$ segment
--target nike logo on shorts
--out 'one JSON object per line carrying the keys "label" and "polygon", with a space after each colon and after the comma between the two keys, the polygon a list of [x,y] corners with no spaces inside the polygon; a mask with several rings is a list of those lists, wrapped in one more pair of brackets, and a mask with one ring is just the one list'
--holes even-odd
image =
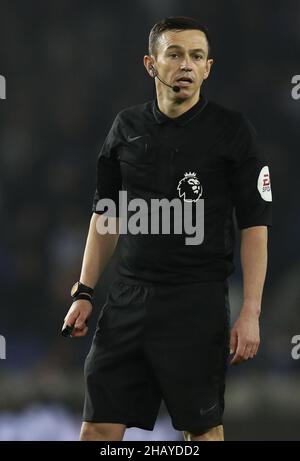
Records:
{"label": "nike logo on shorts", "polygon": [[211,407],[207,409],[205,409],[201,408],[200,411],[200,415],[203,416],[205,415],[217,407],[218,404],[217,403],[215,404]]}
{"label": "nike logo on shorts", "polygon": [[138,136],[134,136],[136,137],[128,136],[127,140],[129,141],[127,142],[131,142],[139,139],[143,137],[142,135]]}

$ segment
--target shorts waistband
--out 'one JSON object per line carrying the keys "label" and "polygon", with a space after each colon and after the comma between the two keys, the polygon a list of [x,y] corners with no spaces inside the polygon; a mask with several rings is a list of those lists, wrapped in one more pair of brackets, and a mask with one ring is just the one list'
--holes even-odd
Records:
{"label": "shorts waistband", "polygon": [[218,280],[209,280],[186,282],[179,283],[177,282],[171,283],[173,282],[164,282],[166,281],[159,282],[149,281],[135,277],[133,278],[125,276],[122,274],[117,273],[116,278],[126,284],[129,284],[134,286],[138,286],[157,287],[155,288],[164,287],[174,288],[179,287],[186,287],[190,286],[193,287],[198,286],[202,286],[208,284],[220,283],[228,287],[228,279]]}

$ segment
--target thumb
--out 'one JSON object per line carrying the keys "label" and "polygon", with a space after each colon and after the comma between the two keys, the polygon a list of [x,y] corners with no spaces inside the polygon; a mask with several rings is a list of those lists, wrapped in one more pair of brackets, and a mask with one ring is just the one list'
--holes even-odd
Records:
{"label": "thumb", "polygon": [[231,334],[230,343],[230,352],[231,354],[235,353],[237,347],[238,339],[237,333],[236,330],[232,330]]}

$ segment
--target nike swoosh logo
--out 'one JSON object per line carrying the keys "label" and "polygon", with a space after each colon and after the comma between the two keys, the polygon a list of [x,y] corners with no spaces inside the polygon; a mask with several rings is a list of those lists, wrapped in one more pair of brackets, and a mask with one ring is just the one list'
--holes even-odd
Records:
{"label": "nike swoosh logo", "polygon": [[201,416],[205,415],[209,412],[213,410],[213,409],[217,407],[218,404],[217,403],[215,404],[211,407],[205,410],[201,408],[200,410],[200,414]]}
{"label": "nike swoosh logo", "polygon": [[129,142],[130,142],[134,141],[143,137],[142,135],[138,136],[134,136],[136,137],[128,136],[128,138],[127,138]]}

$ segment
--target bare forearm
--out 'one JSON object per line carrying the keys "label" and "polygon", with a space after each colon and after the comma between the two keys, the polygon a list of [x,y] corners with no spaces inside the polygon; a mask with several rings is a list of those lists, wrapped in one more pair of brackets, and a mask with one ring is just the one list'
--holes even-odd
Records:
{"label": "bare forearm", "polygon": [[103,220],[103,216],[93,213],[91,220],[84,253],[80,278],[80,281],[86,285],[94,288],[101,275],[114,252],[118,239],[118,234],[106,234],[102,235],[97,232],[97,219]]}
{"label": "bare forearm", "polygon": [[260,314],[262,296],[267,267],[267,243],[268,231],[266,226],[258,226],[242,230],[241,233],[241,262],[243,274],[243,306],[242,310],[258,315]]}

